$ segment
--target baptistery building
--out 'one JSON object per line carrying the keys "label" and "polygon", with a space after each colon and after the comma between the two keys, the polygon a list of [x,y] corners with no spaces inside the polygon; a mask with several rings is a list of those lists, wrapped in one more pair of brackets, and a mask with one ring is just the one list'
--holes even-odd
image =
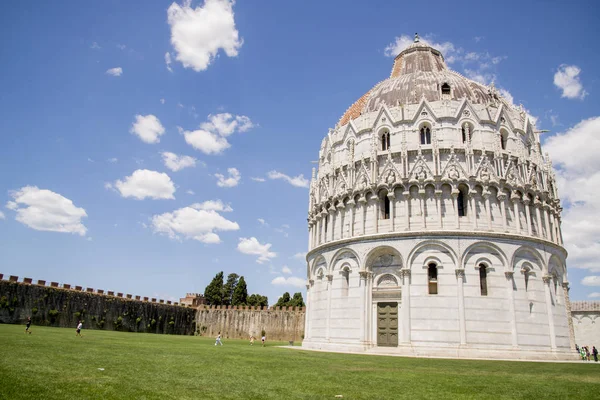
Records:
{"label": "baptistery building", "polygon": [[320,145],[318,170],[313,170],[308,211],[309,249],[307,256],[307,308],[303,346],[310,349],[375,352],[427,356],[545,359],[571,359],[574,349],[566,266],[566,254],[561,237],[561,208],[550,158],[543,154],[536,125],[521,106],[517,107],[502,97],[494,85],[484,86],[448,69],[442,54],[417,38],[395,58],[390,77],[378,83],[350,106]]}

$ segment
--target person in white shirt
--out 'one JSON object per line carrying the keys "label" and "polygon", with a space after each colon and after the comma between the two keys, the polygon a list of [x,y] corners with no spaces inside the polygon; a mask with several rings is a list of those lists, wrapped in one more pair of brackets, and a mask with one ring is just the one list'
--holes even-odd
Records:
{"label": "person in white shirt", "polygon": [[223,345],[221,341],[221,335],[219,331],[218,334],[218,335],[216,339],[215,345],[216,347],[219,343],[222,346]]}
{"label": "person in white shirt", "polygon": [[82,322],[80,321],[78,321],[78,324],[76,330],[76,336],[78,336],[82,337],[81,332],[82,326]]}

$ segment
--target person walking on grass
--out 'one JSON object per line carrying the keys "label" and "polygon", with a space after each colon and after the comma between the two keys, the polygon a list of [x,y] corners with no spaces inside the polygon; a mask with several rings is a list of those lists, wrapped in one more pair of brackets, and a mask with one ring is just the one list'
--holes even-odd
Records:
{"label": "person walking on grass", "polygon": [[80,320],[79,319],[78,324],[76,330],[76,336],[82,337],[81,331],[82,327],[82,321]]}
{"label": "person walking on grass", "polygon": [[223,345],[221,341],[221,336],[220,332],[218,332],[218,336],[216,338],[215,346],[219,345],[218,344],[222,346]]}
{"label": "person walking on grass", "polygon": [[262,345],[262,347],[265,347],[266,336],[264,334],[261,339]]}
{"label": "person walking on grass", "polygon": [[598,362],[598,351],[595,347],[594,345],[592,351],[592,352],[594,359],[595,362]]}
{"label": "person walking on grass", "polygon": [[250,338],[250,345],[252,346],[254,342],[255,339],[253,335],[251,335]]}
{"label": "person walking on grass", "polygon": [[31,327],[31,317],[28,317],[27,319],[25,332],[27,335],[27,333],[31,334],[30,325]]}

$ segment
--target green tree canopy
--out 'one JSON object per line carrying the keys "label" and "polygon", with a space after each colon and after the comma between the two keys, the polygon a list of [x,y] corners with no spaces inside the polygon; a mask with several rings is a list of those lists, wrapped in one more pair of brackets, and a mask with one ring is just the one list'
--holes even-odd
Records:
{"label": "green tree canopy", "polygon": [[238,284],[239,275],[235,273],[230,273],[227,278],[227,280],[223,287],[223,305],[233,305],[232,299],[235,289]]}
{"label": "green tree canopy", "polygon": [[288,306],[303,307],[305,306],[305,304],[303,300],[303,297],[301,292],[298,292],[294,294],[292,299],[288,305]]}
{"label": "green tree canopy", "polygon": [[231,305],[235,306],[240,305],[246,305],[248,299],[247,286],[245,280],[243,276],[241,276],[235,287],[232,297]]}
{"label": "green tree canopy", "polygon": [[291,299],[289,292],[285,292],[278,300],[275,306],[287,306]]}
{"label": "green tree canopy", "polygon": [[217,273],[211,282],[206,288],[204,292],[204,296],[208,305],[223,305],[223,271]]}
{"label": "green tree canopy", "polygon": [[276,306],[286,307],[291,306],[302,307],[306,306],[303,300],[302,293],[298,292],[294,294],[293,298],[291,297],[290,296],[289,292],[285,292],[279,299],[275,305]]}
{"label": "green tree canopy", "polygon": [[267,307],[268,305],[268,297],[257,294],[253,294],[249,296],[248,295],[247,304],[247,305],[252,306],[256,306]]}

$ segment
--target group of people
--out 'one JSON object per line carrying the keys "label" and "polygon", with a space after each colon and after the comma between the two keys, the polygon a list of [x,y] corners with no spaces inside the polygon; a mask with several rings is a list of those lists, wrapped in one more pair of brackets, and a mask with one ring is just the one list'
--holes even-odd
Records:
{"label": "group of people", "polygon": [[[30,334],[32,333],[31,328],[31,317],[28,317],[27,319],[25,331],[26,334]],[[82,321],[80,320],[79,319],[78,324],[76,330],[76,336],[82,337],[81,331],[82,327]]]}
{"label": "group of people", "polygon": [[[218,332],[218,334],[216,338],[215,346],[220,345],[222,346],[223,345],[220,332]],[[262,345],[264,348],[265,346],[266,337],[264,334],[261,339]],[[253,345],[255,340],[255,338],[252,334],[250,337],[250,345]]]}
{"label": "group of people", "polygon": [[595,362],[598,362],[598,351],[595,346],[592,346],[591,352],[588,346],[583,346],[579,347],[576,343],[576,349],[580,356],[583,361],[590,361],[590,356],[592,356]]}

